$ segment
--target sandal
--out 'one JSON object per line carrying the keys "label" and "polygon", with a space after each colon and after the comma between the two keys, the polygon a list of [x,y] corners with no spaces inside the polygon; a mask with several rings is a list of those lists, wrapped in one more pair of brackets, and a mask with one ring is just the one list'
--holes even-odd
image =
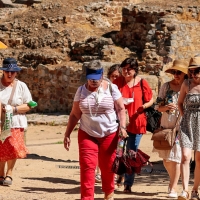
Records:
{"label": "sandal", "polygon": [[124,193],[131,193],[132,191],[131,190],[131,186],[127,185],[124,185]]}
{"label": "sandal", "polygon": [[[12,185],[12,180],[13,180],[11,176],[7,176],[4,178],[3,185],[7,186]],[[11,180],[6,180],[9,179]]]}
{"label": "sandal", "polygon": [[123,184],[124,177],[119,175],[116,182],[118,187],[122,186]]}
{"label": "sandal", "polygon": [[5,180],[4,176],[0,176],[0,185],[3,185],[4,180]]}

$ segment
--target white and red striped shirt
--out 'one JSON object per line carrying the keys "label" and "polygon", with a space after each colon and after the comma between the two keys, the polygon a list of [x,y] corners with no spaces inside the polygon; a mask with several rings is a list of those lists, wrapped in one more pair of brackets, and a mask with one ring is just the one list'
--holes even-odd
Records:
{"label": "white and red striped shirt", "polygon": [[116,85],[112,84],[111,83],[112,91],[111,93],[109,86],[104,92],[103,88],[100,87],[97,92],[92,92],[86,89],[85,85],[79,87],[75,95],[74,100],[75,101],[79,101],[80,110],[82,111],[82,115],[80,121],[80,129],[84,131],[90,135],[91,136],[100,138],[111,134],[117,131],[118,128],[117,117],[116,113],[114,109],[114,101],[118,100],[121,96],[121,94]]}

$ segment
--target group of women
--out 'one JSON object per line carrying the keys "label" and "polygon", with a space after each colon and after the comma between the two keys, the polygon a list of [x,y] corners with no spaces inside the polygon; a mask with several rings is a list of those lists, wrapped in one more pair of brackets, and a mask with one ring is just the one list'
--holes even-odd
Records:
{"label": "group of women", "polygon": [[[81,188],[81,200],[90,200],[94,199],[95,170],[98,162],[101,171],[102,189],[105,195],[104,200],[114,200],[114,175],[111,170],[112,165],[116,154],[116,149],[119,136],[127,139],[127,148],[137,151],[142,135],[146,133],[146,118],[144,110],[153,104],[153,98],[152,91],[146,80],[141,79],[138,75],[139,68],[137,61],[133,58],[126,58],[119,66],[120,73],[113,69],[117,74],[109,72],[107,76],[111,79],[112,83],[103,77],[103,67],[99,61],[91,61],[86,68],[86,83],[79,87],[75,95],[73,106],[70,116],[64,139],[64,146],[68,151],[70,147],[70,135],[77,122],[80,120],[80,126],[78,136],[80,166]],[[200,79],[200,57],[196,56],[191,59],[189,66],[186,61],[179,60],[175,60],[172,67],[165,71],[173,76],[173,80],[162,85],[158,96],[162,103],[159,103],[157,109],[163,113],[161,120],[161,126],[165,128],[174,128],[178,117],[181,118],[179,133],[177,136],[175,144],[172,150],[164,151],[154,149],[153,152],[158,152],[169,175],[168,197],[177,198],[180,200],[189,200],[188,183],[189,185],[189,166],[192,150],[195,150],[195,156],[196,166],[194,176],[194,185],[191,194],[191,200],[199,200],[198,188],[200,181],[200,142],[199,117]],[[130,193],[134,180],[134,174],[125,174],[124,183],[124,193]],[[180,175],[181,174],[183,189],[182,193],[178,196],[176,189]],[[126,127],[126,117],[125,110],[128,111],[129,123]],[[118,184],[124,178],[118,177]]]}
{"label": "group of women", "polygon": [[[177,126],[178,133],[173,148],[170,150],[158,150],[154,149],[153,152],[158,152],[160,157],[163,158],[163,163],[169,175],[168,196],[170,198],[178,198],[178,200],[199,200],[198,187],[200,183],[200,144],[199,113],[200,103],[199,105],[200,89],[200,58],[198,55],[190,59],[189,65],[187,61],[179,60],[175,60],[172,67],[166,70],[167,73],[171,73],[174,78],[169,82],[163,84],[158,95],[159,99],[159,105],[157,109],[162,112],[161,125],[164,128],[173,128]],[[196,165],[194,175],[194,184],[192,190],[191,195],[189,195],[189,190],[190,162],[192,154],[192,150],[196,151],[195,152],[195,161]],[[180,173],[181,175],[183,190],[180,195],[177,194],[176,189],[180,177]]]}
{"label": "group of women", "polygon": [[[116,149],[119,137],[127,138],[127,149],[131,149],[137,151],[142,135],[146,133],[146,118],[144,110],[153,104],[153,96],[152,91],[146,80],[142,79],[138,76],[139,67],[136,59],[132,58],[126,58],[120,65],[116,65],[111,67],[108,73],[108,77],[110,81],[103,76],[103,68],[100,61],[96,60],[90,62],[86,68],[86,83],[78,88],[74,98],[74,101],[64,139],[64,146],[68,151],[70,147],[70,136],[76,124],[80,119],[80,126],[78,135],[81,188],[81,200],[94,200],[95,169],[98,164],[101,171],[102,189],[105,195],[104,200],[114,200],[114,175],[111,170],[116,154]],[[181,118],[180,122],[180,126],[175,143],[171,150],[152,150],[158,152],[169,175],[168,197],[175,198],[179,200],[200,200],[198,189],[200,182],[200,77],[200,56],[196,56],[190,59],[189,65],[186,61],[180,60],[175,60],[171,68],[165,70],[174,77],[170,82],[164,83],[160,89],[158,97],[159,101],[157,109],[162,112],[161,125],[164,128],[173,128],[176,124],[177,119]],[[24,130],[27,126],[27,121],[24,113],[30,110],[29,103],[32,99],[30,92],[26,84],[16,79],[17,72],[20,70],[16,60],[12,58],[7,58],[3,60],[3,65],[0,69],[3,70],[3,75],[0,81],[0,99],[2,110],[2,116],[7,113],[6,106],[9,105],[13,114],[11,124],[10,135],[4,140],[0,140],[0,185],[12,185],[12,173],[15,163],[18,158],[24,158],[28,152],[24,143]],[[195,152],[195,157],[196,165],[194,173],[194,183],[191,194],[189,194],[189,182],[190,170],[189,166],[193,149]],[[124,193],[130,193],[134,181],[134,174],[124,174]],[[176,189],[180,176],[181,175],[183,189],[182,193],[178,196]],[[125,110],[127,110],[129,118],[129,125],[126,124],[126,115]],[[119,176],[118,183],[122,182],[123,178]],[[5,119],[5,115],[1,120]]]}

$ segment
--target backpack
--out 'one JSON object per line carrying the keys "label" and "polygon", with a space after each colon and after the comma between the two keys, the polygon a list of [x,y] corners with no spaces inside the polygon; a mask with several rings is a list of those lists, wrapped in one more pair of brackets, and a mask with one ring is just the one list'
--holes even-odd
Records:
{"label": "backpack", "polygon": [[[155,109],[155,103],[153,103],[153,105],[145,109],[144,111],[147,118],[147,121],[146,130],[153,133],[154,131],[160,127],[160,122],[162,114],[162,113]],[[142,88],[142,94],[143,92],[143,79],[141,79],[140,84],[141,90]],[[144,102],[144,98],[142,98],[143,100],[143,104]]]}

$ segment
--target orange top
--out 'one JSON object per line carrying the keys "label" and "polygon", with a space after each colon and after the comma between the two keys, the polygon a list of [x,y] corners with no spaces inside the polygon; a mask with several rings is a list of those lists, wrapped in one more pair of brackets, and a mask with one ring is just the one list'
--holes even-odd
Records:
{"label": "orange top", "polygon": [[[136,85],[130,88],[129,87],[126,83],[124,78],[125,77],[121,76],[117,78],[113,83],[117,85],[119,89],[122,94],[122,97],[126,98],[130,98],[134,97],[134,102],[131,103],[127,105],[125,105],[126,110],[127,109],[129,116],[129,124],[127,127],[127,131],[134,134],[140,133],[142,134],[146,133],[146,116],[144,113],[138,114],[136,112],[139,107],[140,107],[146,102],[150,101],[152,97],[152,91],[148,84],[146,80],[143,79]],[[142,91],[141,85],[141,81],[142,81],[143,89]],[[144,99],[144,103],[143,102]]]}

